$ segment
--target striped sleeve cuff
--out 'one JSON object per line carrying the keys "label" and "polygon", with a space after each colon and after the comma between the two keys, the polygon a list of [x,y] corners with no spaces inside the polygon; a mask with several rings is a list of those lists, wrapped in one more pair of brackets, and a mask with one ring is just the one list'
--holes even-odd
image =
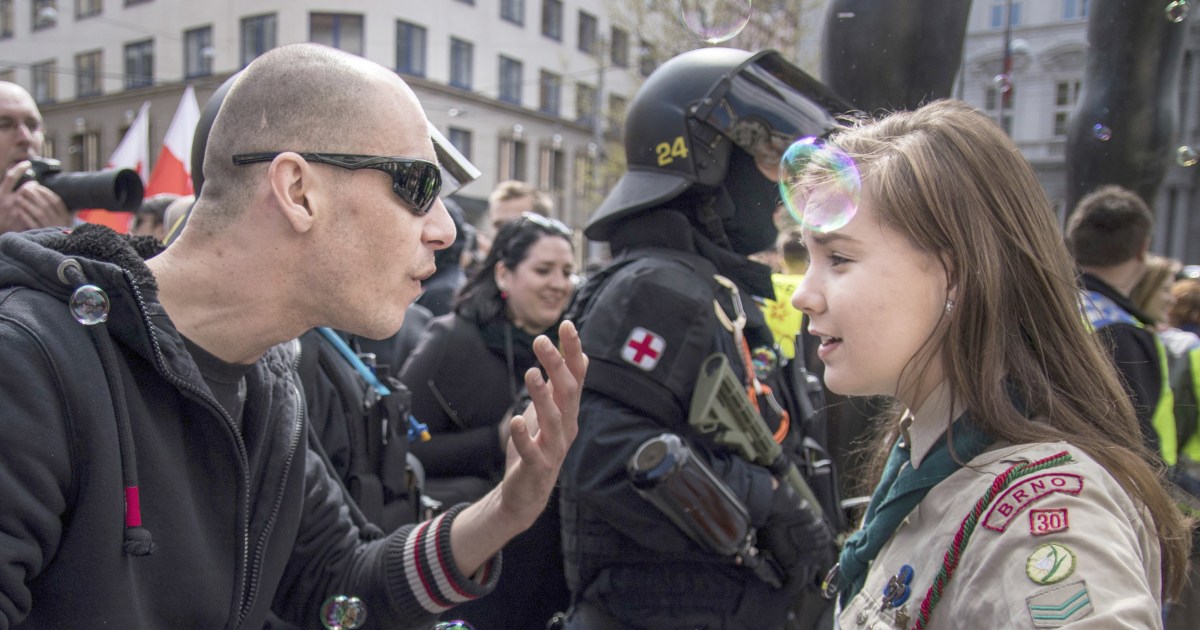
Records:
{"label": "striped sleeve cuff", "polygon": [[476,599],[491,592],[497,584],[501,566],[501,558],[499,553],[491,559],[472,577],[465,576],[454,563],[450,547],[450,531],[454,518],[468,505],[464,503],[455,506],[438,517],[418,524],[409,531],[407,536],[393,536],[388,544],[387,555],[400,562],[389,562],[387,572],[389,589],[394,593],[409,591],[423,610],[429,613],[438,614],[462,603]]}

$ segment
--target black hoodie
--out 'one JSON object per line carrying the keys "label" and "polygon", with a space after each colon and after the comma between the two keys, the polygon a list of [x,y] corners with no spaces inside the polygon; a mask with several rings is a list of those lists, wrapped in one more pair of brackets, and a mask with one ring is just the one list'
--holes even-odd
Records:
{"label": "black hoodie", "polygon": [[[90,627],[139,628],[263,628],[268,609],[301,626],[318,628],[321,603],[335,594],[361,597],[374,620],[392,620],[391,626],[427,623],[449,606],[487,593],[498,575],[498,559],[486,566],[479,584],[464,577],[449,561],[449,528],[459,507],[433,522],[402,528],[387,538],[367,542],[350,518],[340,488],[307,446],[304,406],[295,371],[299,344],[292,342],[272,348],[248,373],[243,433],[216,402],[158,299],[153,277],[127,239],[99,226],[82,226],[71,232],[59,228],[0,235],[0,392],[0,580],[0,629]],[[71,315],[72,294],[106,295],[107,320],[84,326]]]}

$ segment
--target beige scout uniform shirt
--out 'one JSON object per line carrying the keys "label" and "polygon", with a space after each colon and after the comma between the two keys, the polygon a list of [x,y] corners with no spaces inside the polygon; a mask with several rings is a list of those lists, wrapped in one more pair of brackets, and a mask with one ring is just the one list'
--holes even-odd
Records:
{"label": "beige scout uniform shirt", "polygon": [[[985,509],[963,550],[957,567],[925,627],[931,630],[1071,627],[1077,629],[1161,628],[1161,554],[1157,537],[1118,482],[1084,452],[1063,442],[999,447],[980,455],[930,490],[892,536],[871,565],[863,588],[837,617],[840,630],[879,630],[913,627],[923,602],[963,521],[999,474],[1023,460],[1036,461],[1067,450],[1075,461],[1018,478]],[[913,450],[911,465],[919,469],[920,461],[940,436],[948,406],[935,399],[918,411],[918,418],[933,405],[941,422],[914,422],[909,431]],[[906,565],[912,568],[909,597],[897,608],[883,608],[885,586]]]}

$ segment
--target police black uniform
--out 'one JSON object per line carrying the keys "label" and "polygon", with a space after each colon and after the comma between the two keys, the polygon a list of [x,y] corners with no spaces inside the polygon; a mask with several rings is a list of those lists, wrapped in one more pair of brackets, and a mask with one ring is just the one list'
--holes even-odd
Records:
{"label": "police black uniform", "polygon": [[[740,382],[751,384],[755,373],[764,386],[756,401],[769,430],[783,435],[784,452],[802,460],[800,420],[777,362],[751,349],[773,347],[774,340],[752,296],[774,295],[768,268],[745,258],[774,240],[772,217],[778,195],[774,184],[761,174],[761,164],[777,157],[792,138],[823,133],[832,123],[831,111],[847,111],[849,106],[773,52],[755,54],[728,49],[704,49],[682,54],[657,69],[634,98],[626,121],[629,170],[594,215],[586,231],[590,239],[609,241],[616,259],[582,288],[568,316],[577,323],[590,364],[580,411],[580,432],[561,472],[561,511],[567,579],[575,600],[567,628],[782,628],[801,592],[811,592],[816,572],[832,563],[831,528],[785,488],[778,491],[770,470],[749,462],[690,427],[686,419],[702,362],[713,353],[723,353]],[[695,543],[632,487],[625,466],[640,444],[664,432],[678,434],[744,504],[758,533],[758,547],[784,572],[784,587],[775,588],[746,568]]]}

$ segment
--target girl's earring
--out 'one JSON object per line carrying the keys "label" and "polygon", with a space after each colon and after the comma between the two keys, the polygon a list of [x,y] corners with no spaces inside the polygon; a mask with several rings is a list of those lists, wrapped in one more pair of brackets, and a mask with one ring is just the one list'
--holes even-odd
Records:
{"label": "girl's earring", "polygon": [[948,299],[945,304],[945,311],[948,315],[951,313],[954,307],[954,301]]}

